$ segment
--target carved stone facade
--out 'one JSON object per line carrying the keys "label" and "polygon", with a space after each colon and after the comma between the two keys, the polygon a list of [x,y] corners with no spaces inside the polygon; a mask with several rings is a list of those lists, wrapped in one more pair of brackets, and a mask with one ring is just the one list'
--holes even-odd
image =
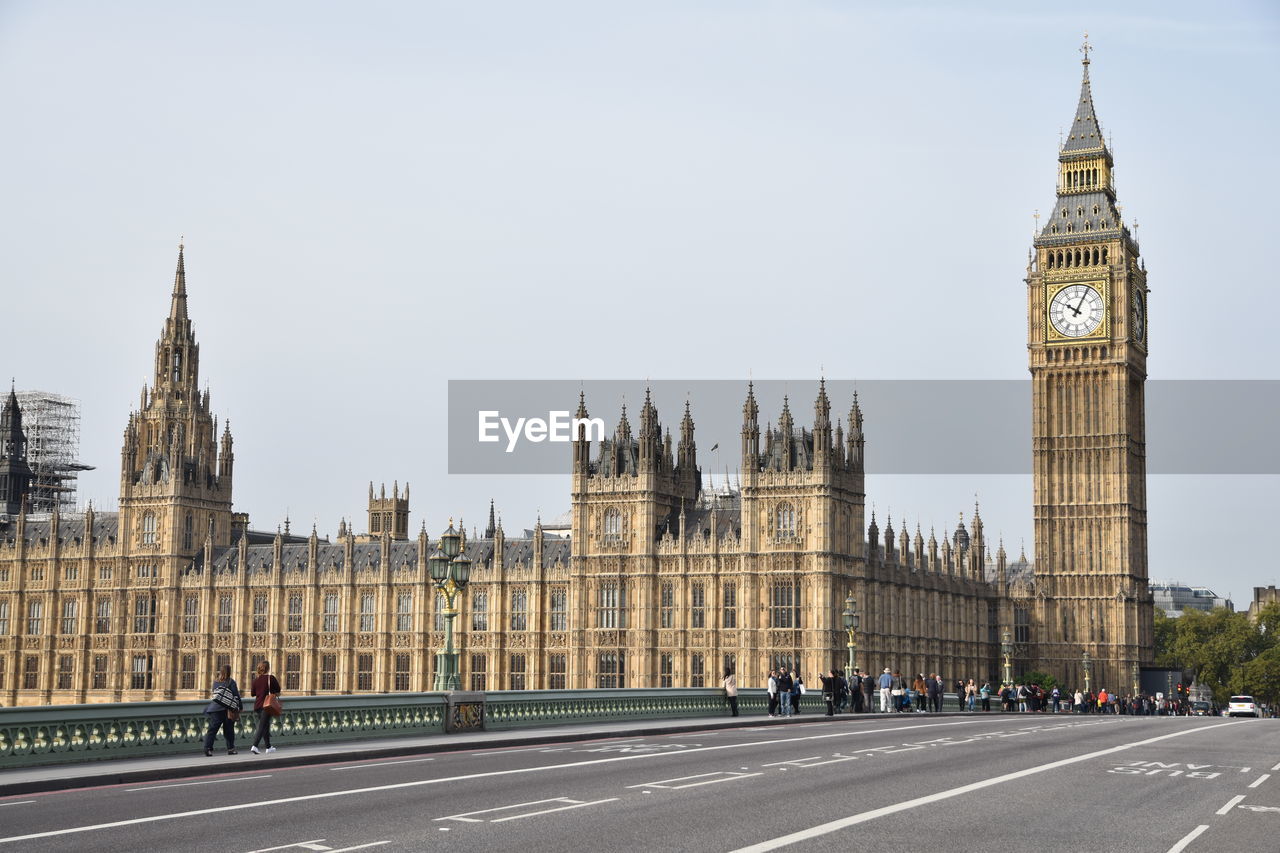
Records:
{"label": "carved stone facade", "polygon": [[[598,444],[573,443],[570,522],[564,531],[535,526],[531,536],[507,539],[491,508],[486,530],[463,545],[474,566],[455,625],[464,689],[715,686],[728,665],[743,685],[762,685],[768,670],[785,664],[808,679],[847,660],[841,613],[849,593],[858,601],[857,662],[865,669],[999,679],[1000,632],[1011,629],[1016,672],[1038,668],[1079,683],[1082,651],[1095,660],[1094,686],[1124,686],[1128,669],[1151,660],[1151,599],[1147,589],[1142,389],[1146,359],[1145,273],[1115,204],[1110,158],[1093,115],[1086,67],[1080,111],[1061,156],[1059,198],[1028,271],[1030,355],[1034,392],[1036,567],[989,547],[978,510],[942,537],[865,517],[863,413],[855,397],[844,416],[833,416],[824,383],[819,382],[810,425],[798,426],[785,400],[776,426],[761,431],[755,391],[747,386],[740,447],[740,489],[703,493],[691,409],[686,405],[675,442],[646,397],[634,433],[624,408],[614,434]],[[186,277],[181,247],[169,314],[156,347],[154,374],[124,432],[119,512],[71,516],[0,513],[0,705],[203,698],[215,666],[229,662],[241,680],[264,655],[289,693],[427,691],[444,631],[442,600],[429,579],[426,560],[435,547],[424,531],[409,539],[409,487],[369,492],[369,531],[358,536],[343,521],[334,539],[253,532],[231,506],[233,455],[229,426],[220,432],[198,383],[198,349],[187,313]],[[17,411],[7,415],[9,454],[22,442]]]}

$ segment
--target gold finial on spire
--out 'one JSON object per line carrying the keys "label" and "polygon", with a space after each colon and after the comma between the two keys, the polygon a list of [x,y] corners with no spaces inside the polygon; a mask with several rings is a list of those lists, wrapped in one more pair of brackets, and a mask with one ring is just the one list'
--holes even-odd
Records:
{"label": "gold finial on spire", "polygon": [[1086,66],[1090,64],[1089,53],[1092,49],[1092,47],[1088,41],[1089,36],[1086,30],[1084,34],[1084,40],[1079,50],[1083,55],[1083,59],[1082,64]]}

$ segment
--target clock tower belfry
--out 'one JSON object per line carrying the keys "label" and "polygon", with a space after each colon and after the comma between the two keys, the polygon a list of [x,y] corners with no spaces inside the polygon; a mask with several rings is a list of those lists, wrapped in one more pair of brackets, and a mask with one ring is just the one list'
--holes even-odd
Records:
{"label": "clock tower belfry", "polygon": [[1081,94],[1071,130],[1060,148],[1056,202],[1034,242],[1034,253],[1028,272],[1028,351],[1033,390],[1033,466],[1035,553],[1034,653],[1039,668],[1084,685],[1084,653],[1092,660],[1090,687],[1130,693],[1136,666],[1152,662],[1153,651],[1153,603],[1148,590],[1144,390],[1147,357],[1146,276],[1135,238],[1123,221],[1116,200],[1113,159],[1095,116],[1089,77],[1089,44],[1085,38]]}

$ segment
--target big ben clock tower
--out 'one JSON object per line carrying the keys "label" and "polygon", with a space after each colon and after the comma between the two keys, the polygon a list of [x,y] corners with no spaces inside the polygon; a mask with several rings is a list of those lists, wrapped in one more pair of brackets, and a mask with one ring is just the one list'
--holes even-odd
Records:
{"label": "big ben clock tower", "polygon": [[1056,201],[1048,220],[1034,241],[1035,256],[1028,275],[1028,351],[1033,390],[1033,455],[1036,594],[1034,652],[1039,667],[1083,686],[1087,655],[1090,687],[1129,693],[1139,665],[1153,660],[1153,605],[1148,591],[1144,397],[1147,351],[1147,286],[1135,239],[1123,222],[1116,201],[1113,160],[1094,113],[1089,76],[1089,45],[1085,40],[1081,94],[1071,129],[1060,150]]}

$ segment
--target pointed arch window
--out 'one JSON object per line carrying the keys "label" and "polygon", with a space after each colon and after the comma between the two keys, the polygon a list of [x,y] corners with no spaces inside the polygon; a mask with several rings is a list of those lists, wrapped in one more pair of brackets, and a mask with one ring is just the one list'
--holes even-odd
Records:
{"label": "pointed arch window", "polygon": [[141,541],[142,545],[153,545],[157,544],[157,522],[155,513],[148,512],[143,515]]}
{"label": "pointed arch window", "polygon": [[603,521],[603,537],[606,542],[621,542],[624,537],[624,517],[622,511],[616,507],[611,507],[605,510]]}
{"label": "pointed arch window", "polygon": [[192,513],[188,512],[185,517],[183,531],[183,546],[184,550],[191,550],[193,547],[194,533],[194,518]]}
{"label": "pointed arch window", "polygon": [[797,532],[797,521],[795,507],[789,503],[782,503],[777,506],[775,513],[775,534],[779,537],[795,537]]}
{"label": "pointed arch window", "polygon": [[516,631],[523,631],[527,629],[527,594],[525,590],[518,589],[512,592],[511,619],[511,630]]}

